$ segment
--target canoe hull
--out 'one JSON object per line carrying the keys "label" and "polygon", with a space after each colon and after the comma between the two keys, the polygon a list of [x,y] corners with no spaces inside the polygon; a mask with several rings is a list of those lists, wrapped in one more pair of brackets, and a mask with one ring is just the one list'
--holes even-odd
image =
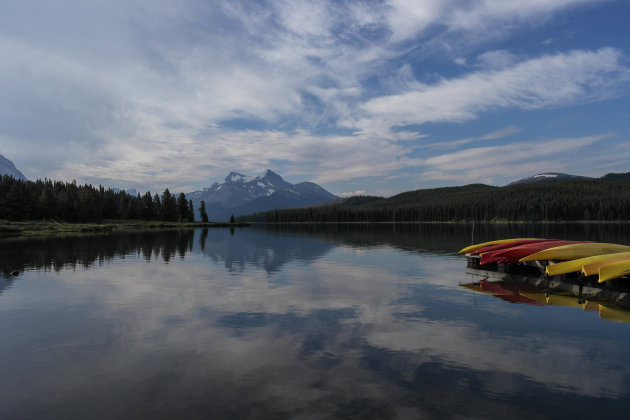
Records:
{"label": "canoe hull", "polygon": [[611,259],[623,257],[627,256],[630,257],[630,252],[624,252],[620,253],[617,253],[598,255],[587,257],[566,261],[551,265],[546,267],[546,273],[548,276],[552,276],[578,272],[582,271],[583,267],[587,265],[604,261]]}
{"label": "canoe hull", "polygon": [[617,262],[626,260],[630,260],[630,256],[625,256],[623,257],[619,257],[613,258],[606,260],[585,265],[582,268],[582,274],[585,276],[598,275],[600,268],[606,265]]}
{"label": "canoe hull", "polygon": [[630,246],[615,244],[587,242],[582,242],[546,249],[536,253],[527,256],[521,259],[520,262],[550,260],[572,260],[591,256],[598,255],[622,252],[630,252]]}
{"label": "canoe hull", "polygon": [[503,250],[489,252],[482,255],[480,261],[480,265],[496,262],[501,263],[515,263],[523,258],[546,249],[571,244],[580,243],[575,241],[550,241],[546,242],[541,242],[529,244]]}
{"label": "canoe hull", "polygon": [[464,248],[457,253],[460,254],[465,254],[470,253],[480,248],[513,241],[525,240],[538,239],[543,239],[541,238],[513,238],[511,239],[504,239],[486,242],[469,246]]}
{"label": "canoe hull", "polygon": [[598,282],[601,283],[614,279],[626,276],[630,276],[630,260],[620,261],[611,263],[600,267],[599,272],[599,278]]}

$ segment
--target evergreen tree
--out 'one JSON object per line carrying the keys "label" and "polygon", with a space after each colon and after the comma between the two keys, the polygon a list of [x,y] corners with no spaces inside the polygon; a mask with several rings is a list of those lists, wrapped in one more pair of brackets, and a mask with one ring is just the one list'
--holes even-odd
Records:
{"label": "evergreen tree", "polygon": [[162,203],[159,195],[156,193],[153,198],[153,202],[154,220],[162,220],[163,216],[163,212]]}
{"label": "evergreen tree", "polygon": [[144,196],[142,196],[139,212],[140,212],[140,217],[144,220],[152,220],[156,219],[156,214],[152,197],[150,191],[147,191]]}
{"label": "evergreen tree", "polygon": [[235,223],[235,219],[233,214],[232,214],[229,220],[229,223],[233,223],[231,224]]}
{"label": "evergreen tree", "polygon": [[178,218],[178,210],[177,201],[175,197],[171,194],[167,187],[162,195],[161,199],[162,205],[162,215],[161,219],[167,221],[176,221]]}
{"label": "evergreen tree", "polygon": [[207,223],[208,221],[208,216],[206,212],[205,201],[203,200],[201,200],[199,209],[200,215],[202,222]]}
{"label": "evergreen tree", "polygon": [[180,193],[177,199],[177,220],[181,222],[184,221],[188,221],[189,219],[188,208],[188,200],[187,202],[184,192]]}
{"label": "evergreen tree", "polygon": [[188,205],[188,219],[190,222],[194,222],[195,220],[195,214],[192,200],[189,200]]}

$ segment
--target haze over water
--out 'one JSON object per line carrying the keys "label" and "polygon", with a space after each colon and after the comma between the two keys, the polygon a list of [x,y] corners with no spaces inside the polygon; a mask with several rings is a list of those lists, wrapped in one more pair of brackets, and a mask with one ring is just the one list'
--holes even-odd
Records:
{"label": "haze over water", "polygon": [[[612,322],[580,307],[517,304],[466,289],[461,285],[480,280],[465,273],[466,259],[454,253],[467,244],[502,237],[537,236],[630,243],[629,225],[523,225],[492,226],[448,225],[368,225],[270,229],[257,228],[174,231],[46,240],[0,242],[0,419],[55,418],[322,418],[611,418],[624,415],[630,401],[630,323]],[[22,272],[15,278],[8,273],[17,267]]]}

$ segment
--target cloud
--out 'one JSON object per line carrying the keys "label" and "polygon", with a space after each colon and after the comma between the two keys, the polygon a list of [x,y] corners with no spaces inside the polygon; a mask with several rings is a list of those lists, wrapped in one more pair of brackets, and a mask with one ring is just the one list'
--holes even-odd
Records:
{"label": "cloud", "polygon": [[[465,2],[458,0],[427,0],[420,2],[412,0],[391,0],[386,3],[387,7],[386,19],[392,32],[392,41],[401,42],[418,35],[430,28],[434,30],[442,29],[443,33],[456,35],[465,32],[476,41],[485,38],[497,37],[507,31],[513,31],[515,26],[526,23],[533,24],[540,24],[550,19],[554,13],[559,11],[591,4],[601,3],[606,0],[543,0],[521,1],[485,0],[476,0]],[[460,42],[467,42],[460,38]]]}
{"label": "cloud", "polygon": [[197,188],[235,168],[258,170],[283,162],[280,172],[326,182],[385,175],[402,168],[417,167],[422,161],[414,151],[423,135],[416,127],[402,131],[398,125],[467,121],[493,109],[543,109],[616,97],[626,92],[627,73],[620,50],[606,48],[545,56],[519,62],[507,51],[491,51],[477,56],[486,67],[465,66],[459,70],[478,70],[451,78],[438,77],[435,83],[421,83],[418,75],[428,51],[459,55],[459,64],[475,61],[462,56],[461,44],[483,49],[482,38],[537,25],[557,13],[597,1],[571,0],[520,2],[475,1],[464,4],[455,0],[363,2],[291,1],[277,2],[193,1],[180,4],[164,1],[133,0],[82,6],[81,10],[62,5],[14,3],[0,19],[0,55],[9,58],[0,63],[0,88],[6,100],[0,105],[0,134],[5,152],[34,178],[74,179],[143,189]]}
{"label": "cloud", "polygon": [[357,190],[353,192],[348,192],[338,193],[335,195],[345,198],[355,196],[362,196],[367,195],[366,190]]}
{"label": "cloud", "polygon": [[483,69],[492,70],[498,70],[506,68],[511,66],[518,61],[516,56],[508,51],[504,50],[496,50],[492,51],[488,51],[481,54],[477,58],[477,66]]}
{"label": "cloud", "polygon": [[498,109],[510,109],[533,110],[595,101],[620,95],[628,91],[627,83],[630,79],[630,71],[621,64],[621,52],[612,48],[605,48],[597,51],[577,51],[532,59],[499,71],[479,71],[457,79],[444,80],[434,85],[422,85],[411,91],[372,99],[363,105],[366,116],[355,124],[360,127],[371,127],[375,125],[373,120],[377,119],[387,126],[400,126],[433,122],[463,122],[477,117],[480,113]]}
{"label": "cloud", "polygon": [[514,126],[508,126],[481,136],[477,137],[470,137],[462,139],[451,141],[446,142],[430,143],[426,145],[426,147],[437,148],[454,148],[466,145],[467,144],[475,142],[496,140],[510,136],[521,132],[521,129]]}
{"label": "cloud", "polygon": [[421,176],[426,179],[438,179],[464,181],[469,180],[480,180],[492,184],[496,183],[503,184],[514,180],[519,177],[547,171],[561,171],[566,167],[570,165],[576,153],[590,146],[609,138],[610,134],[573,138],[561,138],[524,142],[495,146],[471,148],[451,153],[439,155],[425,160],[424,164],[427,169]]}

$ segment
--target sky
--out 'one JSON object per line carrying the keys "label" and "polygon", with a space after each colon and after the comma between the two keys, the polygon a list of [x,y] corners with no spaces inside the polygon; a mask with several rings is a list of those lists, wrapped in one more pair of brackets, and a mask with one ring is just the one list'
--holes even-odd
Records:
{"label": "sky", "polygon": [[410,190],[477,183],[503,185],[524,177],[550,171],[598,177],[610,172],[630,172],[630,2],[626,0],[370,0],[359,1],[169,0],[2,0],[0,19],[0,152],[30,179],[47,178],[138,190],[191,192],[221,181],[231,170],[251,176],[270,168],[290,182],[313,181],[337,195],[367,194],[388,196]]}

